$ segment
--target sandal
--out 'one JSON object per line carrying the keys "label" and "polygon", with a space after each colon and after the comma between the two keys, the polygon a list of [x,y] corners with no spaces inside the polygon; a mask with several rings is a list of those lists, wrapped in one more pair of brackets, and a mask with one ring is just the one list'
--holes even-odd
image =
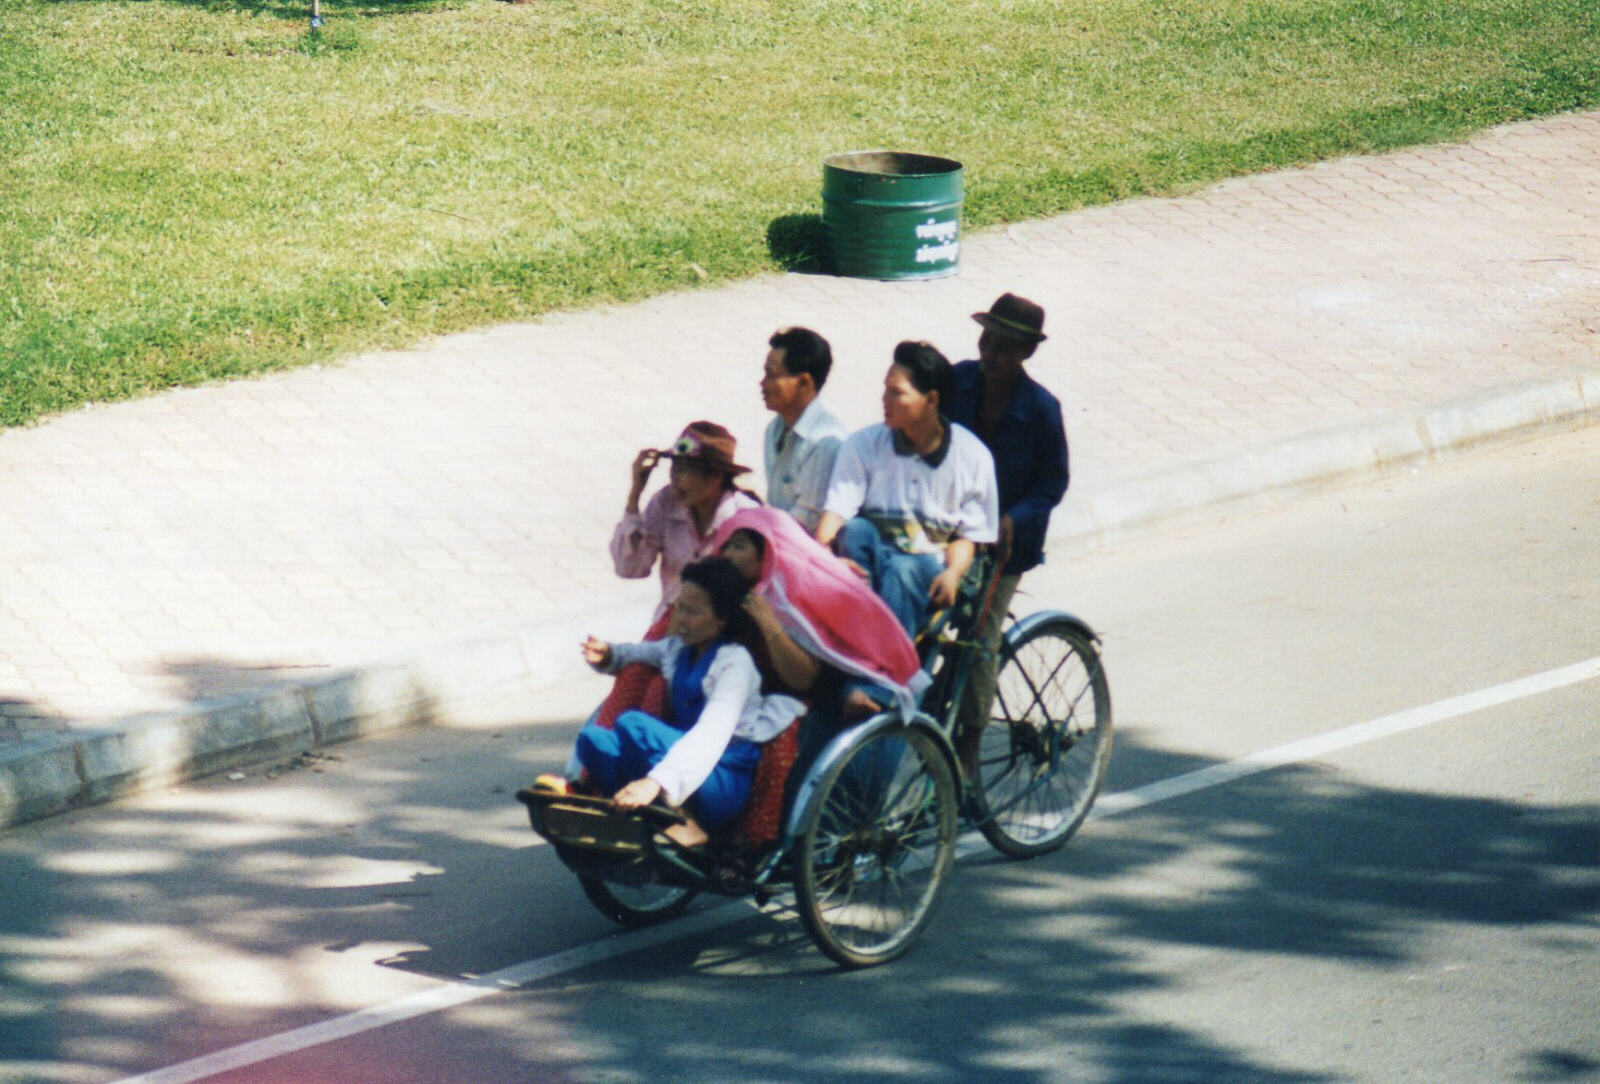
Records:
{"label": "sandal", "polygon": [[566,795],[572,792],[569,782],[565,777],[551,773],[541,773],[533,782],[529,789],[533,791],[561,795]]}

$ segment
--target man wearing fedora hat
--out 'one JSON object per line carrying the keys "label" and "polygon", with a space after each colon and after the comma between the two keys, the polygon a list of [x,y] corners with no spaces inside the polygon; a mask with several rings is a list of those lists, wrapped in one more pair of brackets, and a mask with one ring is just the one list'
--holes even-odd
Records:
{"label": "man wearing fedora hat", "polygon": [[995,684],[996,654],[1005,614],[1023,573],[1041,564],[1050,515],[1066,492],[1069,480],[1067,443],[1059,400],[1024,371],[1024,364],[1043,340],[1044,309],[1031,301],[1006,292],[987,311],[972,314],[983,329],[978,342],[979,360],[961,362],[954,367],[954,387],[947,411],[949,418],[974,432],[990,450],[995,463],[1001,514],[999,547],[1004,566],[987,623],[979,634],[987,649],[969,684],[962,708],[963,759],[969,768],[975,766],[979,729],[987,719]]}

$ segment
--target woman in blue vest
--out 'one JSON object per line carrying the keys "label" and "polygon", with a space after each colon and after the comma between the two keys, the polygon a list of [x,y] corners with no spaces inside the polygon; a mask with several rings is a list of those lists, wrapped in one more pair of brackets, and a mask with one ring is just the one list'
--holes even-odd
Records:
{"label": "woman in blue vest", "polygon": [[665,720],[634,709],[621,714],[611,729],[588,725],[579,733],[576,753],[598,791],[626,810],[659,801],[684,812],[688,820],[667,830],[667,835],[684,847],[705,844],[708,831],[729,823],[741,812],[749,795],[763,743],[780,734],[804,711],[804,704],[789,695],[761,695],[761,677],[749,652],[737,642],[747,634],[742,605],[749,586],[745,576],[725,557],[700,560],[685,567],[665,639],[615,645],[589,636],[582,646],[583,658],[598,670],[612,674],[628,663],[644,663],[660,670],[668,682],[669,706]]}

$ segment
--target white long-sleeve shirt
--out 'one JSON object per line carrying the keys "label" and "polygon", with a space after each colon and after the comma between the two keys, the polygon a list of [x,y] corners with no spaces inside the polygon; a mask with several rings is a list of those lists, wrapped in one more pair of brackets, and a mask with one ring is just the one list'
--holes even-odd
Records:
{"label": "white long-sleeve shirt", "polygon": [[[725,642],[718,648],[702,682],[706,702],[699,717],[647,776],[659,783],[669,804],[679,806],[704,783],[734,737],[762,744],[778,735],[806,709],[798,699],[780,694],[762,696],[760,676],[748,651],[740,645]],[[677,658],[687,648],[679,637],[670,636],[660,640],[635,643],[613,644],[611,659],[604,671],[613,674],[629,663],[643,663],[659,670],[666,678],[670,689]]]}

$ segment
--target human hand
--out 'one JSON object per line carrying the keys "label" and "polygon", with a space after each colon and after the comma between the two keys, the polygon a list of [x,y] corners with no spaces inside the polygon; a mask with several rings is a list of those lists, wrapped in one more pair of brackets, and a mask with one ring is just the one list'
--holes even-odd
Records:
{"label": "human hand", "polygon": [[613,795],[613,803],[620,809],[634,809],[650,804],[662,793],[661,784],[647,776],[626,784]]}
{"label": "human hand", "polygon": [[838,514],[824,511],[820,516],[813,536],[819,544],[829,549],[837,554],[839,538],[844,521]]}
{"label": "human hand", "polygon": [[630,506],[635,505],[660,457],[659,450],[646,448],[639,451],[631,465],[631,477]]}
{"label": "human hand", "polygon": [[752,591],[746,593],[742,605],[744,610],[761,630],[767,630],[778,623],[775,614],[767,600],[762,596]]}
{"label": "human hand", "polygon": [[580,645],[580,650],[583,658],[590,665],[598,669],[604,667],[609,664],[612,654],[612,649],[609,643],[590,636],[585,639]]}
{"label": "human hand", "polygon": [[659,461],[661,453],[655,449],[646,448],[639,451],[632,463],[632,470],[635,480],[641,483],[645,481]]}
{"label": "human hand", "polygon": [[934,578],[930,585],[928,597],[935,609],[946,609],[954,603],[963,577],[962,574],[952,569],[945,569]]}
{"label": "human hand", "polygon": [[870,586],[871,578],[870,572],[852,559],[844,557],[839,557],[840,562],[857,575],[862,580]]}

